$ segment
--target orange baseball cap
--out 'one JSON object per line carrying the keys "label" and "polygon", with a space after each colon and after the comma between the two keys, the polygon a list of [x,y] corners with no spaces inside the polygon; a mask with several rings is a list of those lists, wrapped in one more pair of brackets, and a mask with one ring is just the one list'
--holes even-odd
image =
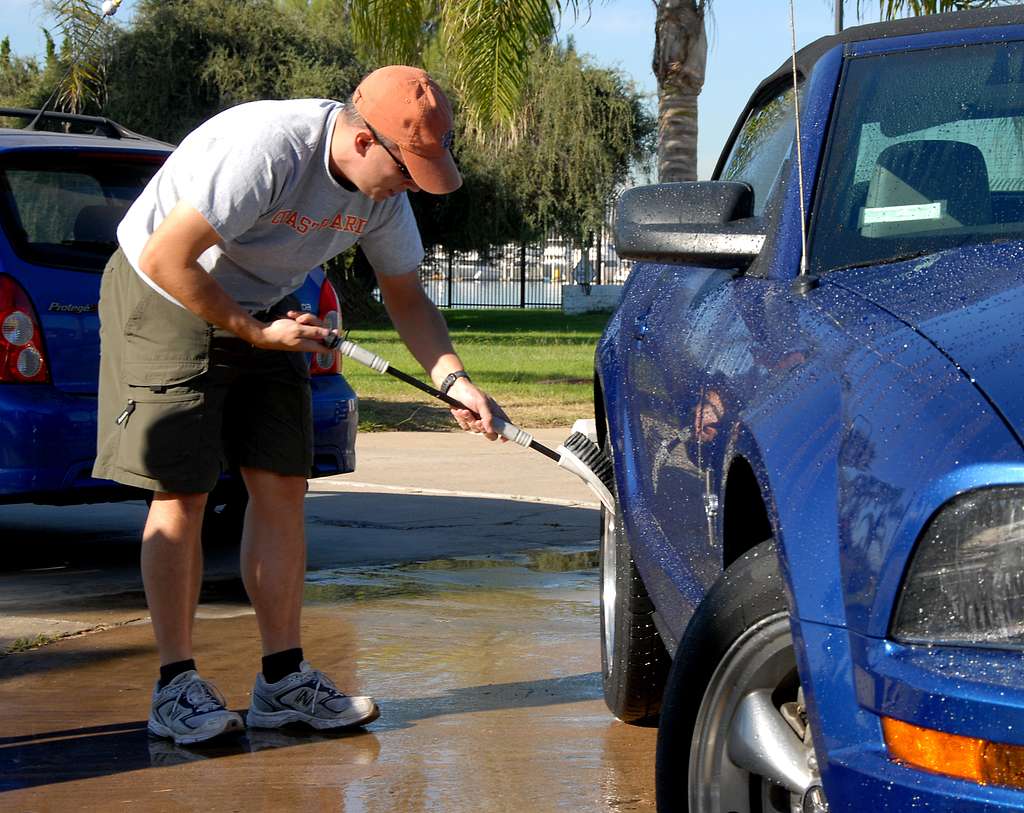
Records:
{"label": "orange baseball cap", "polygon": [[402,159],[417,186],[431,194],[447,194],[461,187],[462,179],[450,150],[454,136],[452,107],[443,92],[423,69],[396,65],[377,69],[362,80],[352,97],[356,110],[374,130],[397,145]]}

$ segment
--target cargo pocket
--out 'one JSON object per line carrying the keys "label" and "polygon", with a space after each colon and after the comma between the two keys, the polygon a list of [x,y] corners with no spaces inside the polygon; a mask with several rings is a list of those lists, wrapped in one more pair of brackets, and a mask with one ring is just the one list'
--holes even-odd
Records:
{"label": "cargo pocket", "polygon": [[205,395],[199,381],[207,369],[207,361],[173,362],[129,362],[126,358],[123,369],[124,393],[128,396],[115,421],[119,432],[117,465],[125,471],[157,481],[171,489],[187,491],[203,491],[205,486],[204,471],[201,459],[203,446]]}
{"label": "cargo pocket", "polygon": [[186,385],[198,377],[182,371],[176,376],[168,376],[158,368],[138,370],[134,376],[126,376],[124,390],[128,397],[116,421],[120,435],[118,446],[118,466],[128,472],[153,479],[176,489],[187,490],[203,490],[201,461],[205,396],[202,390]]}

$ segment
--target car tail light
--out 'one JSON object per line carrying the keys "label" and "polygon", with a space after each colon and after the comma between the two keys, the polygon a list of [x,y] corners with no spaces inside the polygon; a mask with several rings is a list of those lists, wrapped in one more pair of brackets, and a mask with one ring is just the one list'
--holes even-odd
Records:
{"label": "car tail light", "polygon": [[[342,325],[339,297],[332,284],[325,279],[321,288],[318,317],[328,329],[341,331]],[[310,366],[310,375],[318,375],[337,374],[341,372],[341,353],[325,350],[325,352],[314,354]]]}
{"label": "car tail light", "polygon": [[42,341],[40,325],[28,296],[13,278],[0,274],[0,383],[48,383],[49,373]]}

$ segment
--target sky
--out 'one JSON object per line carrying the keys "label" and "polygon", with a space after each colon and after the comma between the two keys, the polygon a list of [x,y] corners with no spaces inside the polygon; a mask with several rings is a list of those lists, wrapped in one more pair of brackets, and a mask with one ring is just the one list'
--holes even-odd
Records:
{"label": "sky", "polygon": [[[775,70],[790,53],[789,0],[714,0],[707,24],[709,47],[706,81],[699,101],[698,176],[706,179],[716,165],[719,152],[749,96],[760,80]],[[650,95],[652,109],[656,109],[656,83],[650,67],[654,41],[655,0],[592,0],[589,15],[585,11],[578,19],[564,18],[559,29],[560,37],[573,36],[578,52],[589,54],[597,65],[617,67],[633,79],[640,90]],[[39,26],[48,24],[41,12],[41,0],[0,0],[6,12],[0,22],[0,36],[10,36],[13,53],[24,57],[43,53],[44,39]],[[834,32],[833,0],[795,0],[797,47]],[[134,0],[125,0],[115,19],[129,21]],[[854,24],[856,0],[846,0],[846,25]],[[877,11],[861,20],[870,23],[878,20]],[[870,0],[864,6],[875,6]]]}

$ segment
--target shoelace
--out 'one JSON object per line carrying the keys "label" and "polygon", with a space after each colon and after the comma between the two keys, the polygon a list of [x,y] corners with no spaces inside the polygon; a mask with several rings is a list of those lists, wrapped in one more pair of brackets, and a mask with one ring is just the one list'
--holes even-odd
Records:
{"label": "shoelace", "polygon": [[183,695],[191,703],[196,713],[203,713],[226,707],[226,701],[215,687],[203,680],[197,678],[189,682],[178,691],[171,712],[172,716],[177,709]]}
{"label": "shoelace", "polygon": [[345,693],[340,692],[329,678],[318,670],[313,670],[317,677],[317,681],[314,690],[309,713],[314,715],[316,704],[321,688],[326,688],[325,695],[342,697],[346,697]]}

